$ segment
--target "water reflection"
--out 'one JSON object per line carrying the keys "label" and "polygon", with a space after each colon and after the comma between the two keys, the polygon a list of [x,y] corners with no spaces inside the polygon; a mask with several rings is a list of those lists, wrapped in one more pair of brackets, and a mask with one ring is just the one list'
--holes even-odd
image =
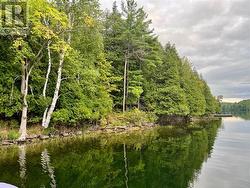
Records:
{"label": "water reflection", "polygon": [[128,174],[128,169],[127,156],[126,145],[124,142],[123,146],[124,150],[124,157],[125,171],[125,180],[126,188],[128,188],[128,181],[129,183]]}
{"label": "water reflection", "polygon": [[[127,187],[178,188],[188,188],[196,179],[200,173],[203,162],[207,160],[211,155],[218,128],[222,122],[212,122],[201,127],[195,126],[189,129],[185,128],[176,128],[162,127],[138,133],[115,136],[106,135],[72,139],[59,140],[42,144],[20,147],[17,156],[15,148],[9,149],[2,149],[3,153],[0,157],[0,181],[7,182],[16,185],[26,187],[77,187],[94,187],[98,188]],[[16,166],[20,166],[20,176],[16,175]]]}
{"label": "water reflection", "polygon": [[[54,169],[52,165],[51,167],[50,158],[50,157],[47,149],[46,149],[42,152],[41,157],[41,161],[43,172],[46,174],[48,174],[51,180],[50,184],[51,188],[56,188],[56,182],[54,173]],[[44,185],[41,187],[45,187],[45,185]]]}
{"label": "water reflection", "polygon": [[239,113],[236,113],[233,115],[243,118],[241,119],[250,120],[250,112],[243,112]]}
{"label": "water reflection", "polygon": [[194,188],[244,188],[250,188],[250,173],[249,175],[250,167],[250,163],[249,159],[250,155],[250,121],[245,121],[240,118],[223,118],[224,129],[222,130],[220,129],[218,137],[214,145],[214,151],[208,161],[203,164],[203,167],[200,175],[193,185]]}
{"label": "water reflection", "polygon": [[25,187],[26,181],[26,169],[27,171],[26,166],[26,146],[24,145],[22,146],[17,147],[19,148],[19,160],[18,160],[20,168],[19,171],[21,183],[21,187]]}

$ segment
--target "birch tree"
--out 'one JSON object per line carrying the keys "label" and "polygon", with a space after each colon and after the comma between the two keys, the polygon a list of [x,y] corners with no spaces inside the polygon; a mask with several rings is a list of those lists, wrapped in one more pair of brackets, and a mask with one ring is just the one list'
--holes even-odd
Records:
{"label": "birch tree", "polygon": [[[33,13],[32,21],[34,25],[33,31],[33,35],[37,36],[39,38],[46,44],[48,63],[43,89],[42,95],[46,100],[47,95],[47,91],[52,65],[52,55],[57,56],[59,53],[59,60],[58,77],[55,90],[53,99],[50,106],[45,109],[42,121],[42,126],[47,128],[49,124],[51,117],[56,105],[58,99],[61,82],[61,77],[64,60],[65,54],[65,49],[63,44],[64,38],[65,33],[68,27],[67,22],[67,18],[65,14],[56,9],[52,3],[44,0],[39,0],[37,1],[32,1],[31,5]],[[56,52],[52,53],[52,48]]]}
{"label": "birch tree", "polygon": [[29,87],[29,79],[33,69],[36,63],[34,62],[39,61],[43,48],[43,45],[40,49],[36,54],[33,51],[30,46],[29,43],[21,38],[15,40],[13,44],[13,48],[16,53],[15,62],[21,64],[21,92],[23,100],[22,109],[21,121],[20,128],[19,133],[20,131],[20,136],[19,140],[22,141],[26,139],[27,131],[26,132],[27,127],[28,111],[28,103],[27,99]]}
{"label": "birch tree", "polygon": [[[19,140],[22,141],[26,139],[27,133],[28,106],[28,101],[27,99],[29,91],[29,81],[32,71],[34,67],[41,59],[43,55],[43,52],[46,47],[46,43],[49,44],[51,38],[56,36],[51,30],[47,28],[49,26],[41,20],[44,20],[44,14],[50,14],[53,19],[50,23],[57,23],[57,26],[63,26],[63,18],[61,13],[56,14],[56,10],[49,6],[46,1],[41,0],[39,1],[30,1],[31,12],[32,14],[30,17],[32,24],[30,28],[32,37],[26,39],[20,38],[16,39],[13,44],[13,49],[16,54],[15,58],[15,62],[21,64],[21,91],[23,102],[22,107],[22,111],[20,129],[20,136]],[[44,39],[39,44],[40,39]],[[36,3],[36,5],[33,4]]]}
{"label": "birch tree", "polygon": [[[64,42],[66,49],[63,65],[61,80],[57,70],[57,87],[60,82],[60,90],[58,96],[58,89],[54,88],[54,93],[52,101],[47,113],[47,120],[52,118],[55,122],[63,124],[77,124],[83,121],[98,121],[103,116],[110,112],[112,107],[112,102],[109,96],[109,91],[111,90],[109,74],[110,66],[105,58],[102,35],[101,36],[102,26],[100,20],[100,13],[98,1],[94,0],[90,1],[86,0],[80,0],[78,1],[65,1],[62,3],[58,3],[58,9],[62,10],[68,17],[68,28],[64,35]],[[48,120],[44,127],[50,126]],[[50,111],[52,116],[48,116]],[[53,65],[55,62],[53,59]]]}
{"label": "birch tree", "polygon": [[62,75],[63,65],[65,60],[65,56],[67,49],[66,45],[62,43],[60,47],[59,56],[59,65],[57,75],[57,79],[54,94],[51,104],[48,110],[46,109],[44,113],[44,117],[42,126],[45,128],[48,128],[53,113],[56,107],[56,104],[58,100],[59,96],[60,89],[62,80]]}
{"label": "birch tree", "polygon": [[[51,120],[52,115],[55,110],[56,106],[59,97],[60,87],[61,89],[62,76],[63,66],[65,61],[65,57],[66,53],[69,48],[71,41],[72,36],[71,31],[73,24],[74,16],[73,18],[73,14],[70,10],[67,15],[68,30],[63,32],[63,35],[58,37],[60,41],[58,45],[57,45],[59,56],[59,64],[57,72],[57,77],[56,84],[52,101],[49,107],[45,109],[42,122],[42,126],[47,129],[49,125]],[[50,75],[51,63],[51,59],[50,50],[48,46],[48,53],[49,63],[46,78],[44,87],[44,91],[45,91],[46,91],[48,79],[49,73]],[[69,1],[68,4],[69,11],[71,8],[72,3],[74,3],[74,1]],[[44,92],[43,95],[46,95],[46,93]],[[67,37],[64,36],[66,35]]]}

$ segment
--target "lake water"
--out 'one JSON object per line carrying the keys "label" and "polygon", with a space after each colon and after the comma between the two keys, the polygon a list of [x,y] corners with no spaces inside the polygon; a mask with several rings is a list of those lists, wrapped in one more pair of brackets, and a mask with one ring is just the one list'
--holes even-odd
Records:
{"label": "lake water", "polygon": [[161,127],[136,133],[123,135],[117,135],[87,136],[80,138],[63,139],[51,141],[34,145],[22,146],[10,148],[0,148],[0,182],[10,183],[19,187],[29,187],[34,188],[45,187],[86,188],[84,187],[107,188],[117,187],[144,188],[238,188],[250,188],[250,121],[245,120],[238,118],[226,118],[221,121],[216,121],[199,125],[201,126],[194,125],[190,128],[179,128]]}

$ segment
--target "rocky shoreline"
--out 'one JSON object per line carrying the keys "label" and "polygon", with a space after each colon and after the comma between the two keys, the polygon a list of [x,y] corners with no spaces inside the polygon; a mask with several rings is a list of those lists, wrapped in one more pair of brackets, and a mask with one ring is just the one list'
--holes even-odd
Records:
{"label": "rocky shoreline", "polygon": [[46,140],[50,140],[60,138],[72,137],[81,136],[88,134],[95,133],[97,134],[102,133],[115,134],[120,133],[124,133],[136,131],[149,129],[155,127],[159,125],[152,123],[146,123],[141,126],[126,126],[106,127],[92,127],[84,131],[80,130],[72,130],[62,131],[55,134],[41,135],[28,135],[25,141],[11,140],[4,140],[0,142],[0,146],[10,146],[17,145],[28,144],[42,141]]}
{"label": "rocky shoreline", "polygon": [[61,130],[56,130],[55,133],[50,133],[47,135],[40,134],[28,135],[25,141],[11,140],[4,140],[0,141],[0,147],[3,146],[8,146],[17,145],[28,144],[36,142],[40,142],[45,140],[49,140],[59,138],[73,137],[87,135],[85,134],[89,134],[96,133],[94,134],[106,133],[115,134],[120,133],[122,134],[128,132],[138,131],[147,129],[161,125],[174,125],[174,126],[182,124],[187,124],[192,122],[197,123],[205,121],[217,120],[221,119],[213,116],[195,117],[186,116],[180,117],[173,116],[165,118],[165,120],[161,122],[160,120],[158,123],[144,123],[140,126],[132,124],[125,126],[115,126],[111,127],[109,126],[105,127],[93,126],[87,129],[83,130],[70,130],[66,129],[59,131]]}

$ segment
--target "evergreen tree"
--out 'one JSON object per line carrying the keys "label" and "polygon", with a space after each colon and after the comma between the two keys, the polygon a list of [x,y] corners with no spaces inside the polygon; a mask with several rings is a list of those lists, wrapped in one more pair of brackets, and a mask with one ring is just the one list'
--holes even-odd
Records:
{"label": "evergreen tree", "polygon": [[193,69],[191,65],[187,59],[183,59],[183,61],[180,68],[181,80],[181,87],[185,92],[189,107],[191,116],[192,115],[203,115],[205,114],[206,106],[206,102],[205,98],[203,94],[203,89],[202,82],[197,72]]}
{"label": "evergreen tree", "polygon": [[218,109],[219,107],[218,106],[219,104],[215,97],[213,96],[209,87],[206,82],[207,81],[202,80],[203,82],[203,93],[205,97],[206,103],[206,114],[212,114],[218,112],[219,112]]}
{"label": "evergreen tree", "polygon": [[142,8],[137,8],[137,3],[133,0],[128,0],[124,3],[122,3],[122,12],[120,13],[117,8],[116,3],[114,3],[113,8],[113,13],[108,14],[106,24],[105,39],[105,43],[106,51],[115,71],[115,76],[121,82],[117,82],[117,92],[114,93],[115,103],[118,106],[122,106],[124,112],[129,104],[130,108],[137,106],[139,106],[141,96],[143,92],[143,83],[142,66],[147,47],[146,39],[151,36],[151,31],[149,28],[151,21],[147,19],[147,15]]}
{"label": "evergreen tree", "polygon": [[104,44],[106,57],[107,61],[111,63],[112,73],[112,83],[114,87],[112,91],[111,90],[111,95],[113,100],[113,104],[116,109],[122,109],[123,93],[123,86],[124,64],[124,40],[123,36],[124,28],[124,20],[122,19],[122,15],[119,11],[116,2],[114,2],[113,5],[112,11],[111,13],[107,12],[105,13],[104,28],[105,29],[103,34],[104,38]]}
{"label": "evergreen tree", "polygon": [[154,104],[152,109],[157,113],[155,114],[164,115],[185,115],[189,113],[189,109],[187,103],[184,92],[180,86],[180,78],[179,74],[178,65],[180,63],[180,59],[178,55],[174,46],[167,44],[164,51],[164,55],[162,61],[155,70],[155,75],[153,83],[153,87],[149,88],[148,98],[151,98],[151,103]]}

